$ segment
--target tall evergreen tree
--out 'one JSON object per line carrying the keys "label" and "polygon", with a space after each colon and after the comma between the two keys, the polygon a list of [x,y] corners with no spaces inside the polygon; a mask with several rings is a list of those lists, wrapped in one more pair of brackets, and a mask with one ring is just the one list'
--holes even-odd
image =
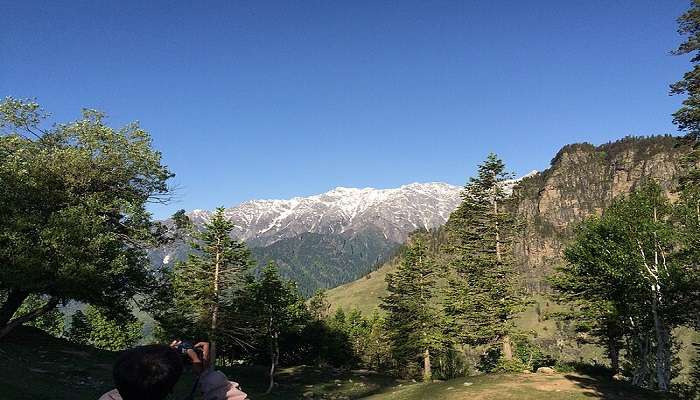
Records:
{"label": "tall evergreen tree", "polygon": [[512,359],[512,347],[510,337],[513,317],[522,309],[524,301],[519,289],[512,253],[512,246],[516,229],[515,219],[507,209],[508,194],[504,190],[505,181],[512,178],[512,174],[506,172],[504,163],[494,154],[489,154],[484,163],[479,166],[477,175],[469,180],[462,194],[462,203],[452,214],[447,224],[448,236],[448,248],[452,261],[445,296],[445,310],[456,337],[464,343],[472,345],[489,344],[498,341],[502,344],[502,356],[507,360]]}
{"label": "tall evergreen tree", "polygon": [[686,99],[682,103],[681,108],[673,114],[673,122],[677,125],[678,129],[686,133],[686,137],[697,143],[700,139],[700,53],[697,52],[700,48],[700,0],[692,0],[690,9],[678,18],[678,32],[687,38],[673,53],[679,55],[692,54],[691,62],[693,66],[692,70],[685,73],[681,80],[671,85],[671,94],[687,95]]}
{"label": "tall evergreen tree", "polygon": [[386,325],[395,358],[401,362],[415,360],[422,357],[423,365],[423,381],[430,381],[432,377],[431,353],[442,347],[443,337],[442,333],[443,321],[441,310],[436,307],[437,302],[435,296],[436,288],[437,268],[429,254],[425,243],[421,236],[417,235],[412,238],[396,272],[387,275],[386,279],[388,295],[382,299],[381,307],[387,311]]}
{"label": "tall evergreen tree", "polygon": [[312,317],[317,320],[325,320],[329,315],[331,305],[328,300],[325,290],[321,289],[317,289],[313,296],[308,300],[308,305],[309,311]]}
{"label": "tall evergreen tree", "polygon": [[[202,232],[193,232],[191,246],[193,250],[188,256],[187,260],[176,264],[172,274],[172,285],[176,315],[183,317],[190,323],[195,332],[205,333],[211,343],[210,352],[212,361],[216,356],[216,343],[219,338],[240,338],[243,333],[239,328],[244,325],[236,323],[240,315],[235,315],[236,306],[244,292],[250,268],[253,264],[250,253],[245,243],[231,238],[230,234],[234,226],[225,216],[223,208],[217,208],[213,216],[204,226]],[[226,319],[228,323],[221,323]]]}
{"label": "tall evergreen tree", "polygon": [[275,385],[274,376],[280,360],[280,337],[285,333],[301,329],[303,323],[310,319],[304,301],[297,288],[295,283],[281,278],[277,267],[274,263],[270,263],[262,270],[260,278],[254,281],[250,288],[249,307],[256,319],[257,330],[262,336],[261,341],[267,348],[270,361],[269,385],[266,393],[270,393]]}

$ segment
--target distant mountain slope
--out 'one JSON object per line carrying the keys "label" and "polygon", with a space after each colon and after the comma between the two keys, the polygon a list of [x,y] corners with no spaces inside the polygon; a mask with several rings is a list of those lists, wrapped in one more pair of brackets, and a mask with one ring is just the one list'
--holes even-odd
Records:
{"label": "distant mountain slope", "polygon": [[[444,183],[415,183],[392,189],[378,189],[368,188],[360,189],[339,187],[323,194],[306,197],[298,197],[287,200],[255,200],[246,202],[226,210],[225,215],[237,225],[232,235],[245,241],[254,247],[266,246],[277,241],[304,233],[332,234],[351,235],[371,228],[379,232],[389,241],[400,243],[406,239],[408,233],[420,227],[430,228],[443,224],[459,201],[460,188]],[[195,210],[187,214],[198,225],[208,220],[211,211]]]}
{"label": "distant mountain slope", "polygon": [[261,266],[270,261],[275,261],[286,275],[292,277],[306,294],[311,294],[314,288],[333,287],[354,280],[382,264],[399,247],[398,243],[386,240],[382,234],[372,229],[368,229],[348,236],[333,234],[303,233],[294,237],[280,240],[264,247],[256,247],[251,250]]}
{"label": "distant mountain slope", "polygon": [[[680,145],[675,137],[667,136],[658,136],[646,138],[628,138],[598,146],[585,143],[568,145],[561,149],[554,158],[547,170],[523,178],[512,190],[515,201],[515,212],[524,224],[524,232],[514,251],[522,278],[529,290],[536,293],[546,291],[545,276],[551,272],[555,266],[562,263],[562,251],[570,238],[577,223],[587,216],[601,213],[615,197],[629,192],[647,179],[655,179],[665,190],[670,191],[677,183],[680,172],[679,162],[687,149]],[[396,260],[391,260],[370,275],[328,291],[329,300],[335,305],[349,308],[357,306],[367,312],[377,306],[386,289],[384,277],[395,268]]]}
{"label": "distant mountain slope", "polygon": [[[459,203],[461,188],[444,183],[414,183],[394,189],[371,189],[338,188],[319,195],[282,200],[253,200],[225,210],[225,214],[236,226],[232,236],[247,242],[260,264],[273,260],[279,263],[283,274],[298,281],[303,292],[309,294],[318,287],[333,287],[360,277],[390,257],[398,246],[406,239],[408,234],[418,228],[434,228],[445,223],[449,215]],[[169,265],[187,255],[188,246],[181,241],[150,251],[152,263]],[[197,227],[201,227],[211,216],[211,211],[194,210],[186,213]]]}
{"label": "distant mountain slope", "polygon": [[563,262],[562,253],[578,223],[588,216],[599,214],[617,197],[628,193],[648,180],[654,180],[668,193],[676,187],[681,171],[680,163],[689,148],[680,144],[677,138],[670,136],[630,137],[598,146],[585,143],[564,146],[554,157],[549,168],[542,172],[522,180],[514,191],[516,208],[515,212],[525,225],[522,239],[514,249],[521,273],[530,291],[539,292],[547,290],[544,277]]}

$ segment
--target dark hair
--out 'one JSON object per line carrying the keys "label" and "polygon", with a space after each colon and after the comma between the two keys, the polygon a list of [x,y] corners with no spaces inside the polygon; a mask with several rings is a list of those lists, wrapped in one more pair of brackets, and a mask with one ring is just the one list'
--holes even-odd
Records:
{"label": "dark hair", "polygon": [[180,355],[170,347],[163,345],[147,345],[133,348],[125,351],[117,358],[113,370],[114,383],[123,400],[160,400],[165,398],[172,390],[182,373],[183,365]]}

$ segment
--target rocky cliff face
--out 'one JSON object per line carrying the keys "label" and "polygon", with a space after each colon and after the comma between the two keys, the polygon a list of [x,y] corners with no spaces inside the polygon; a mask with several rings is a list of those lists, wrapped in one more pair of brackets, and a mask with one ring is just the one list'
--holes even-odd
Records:
{"label": "rocky cliff face", "polygon": [[678,144],[676,138],[669,136],[647,138],[628,138],[596,147],[589,144],[574,144],[563,147],[552,161],[550,168],[540,173],[524,178],[514,190],[514,202],[517,214],[524,223],[524,234],[515,249],[520,268],[530,290],[541,291],[545,289],[544,278],[554,267],[562,262],[562,252],[567,242],[572,236],[574,227],[585,217],[602,212],[615,197],[628,193],[649,178],[654,180],[670,193],[677,183],[680,172],[679,162],[686,149]]}

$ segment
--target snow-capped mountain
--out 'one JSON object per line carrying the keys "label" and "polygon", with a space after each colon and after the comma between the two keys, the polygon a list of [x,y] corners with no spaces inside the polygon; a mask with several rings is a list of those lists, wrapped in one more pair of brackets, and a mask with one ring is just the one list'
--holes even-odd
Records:
{"label": "snow-capped mountain", "polygon": [[[234,236],[245,241],[254,247],[267,246],[280,240],[293,237],[303,233],[334,234],[349,236],[371,228],[381,233],[387,240],[398,243],[403,242],[409,233],[419,228],[429,229],[444,224],[451,213],[459,204],[461,188],[444,183],[413,183],[396,189],[350,188],[339,187],[325,193],[308,197],[298,197],[287,200],[253,200],[225,210],[225,214],[235,225]],[[212,215],[210,211],[194,210],[187,214],[195,224],[203,224]]]}
{"label": "snow-capped mountain", "polygon": [[[430,229],[445,224],[451,212],[461,203],[461,187],[443,183],[413,183],[393,189],[355,188],[338,187],[328,192],[308,197],[298,197],[287,200],[254,200],[226,209],[225,214],[235,226],[232,236],[247,243],[260,266],[274,260],[279,266],[282,274],[297,281],[301,290],[308,295],[320,287],[333,287],[358,278],[390,257],[411,232],[421,228]],[[169,265],[185,256],[190,249],[186,243],[179,241],[150,251],[152,263]],[[196,227],[204,225],[212,215],[212,211],[194,210],[187,214]],[[518,180],[504,182],[504,187],[509,193]]]}

